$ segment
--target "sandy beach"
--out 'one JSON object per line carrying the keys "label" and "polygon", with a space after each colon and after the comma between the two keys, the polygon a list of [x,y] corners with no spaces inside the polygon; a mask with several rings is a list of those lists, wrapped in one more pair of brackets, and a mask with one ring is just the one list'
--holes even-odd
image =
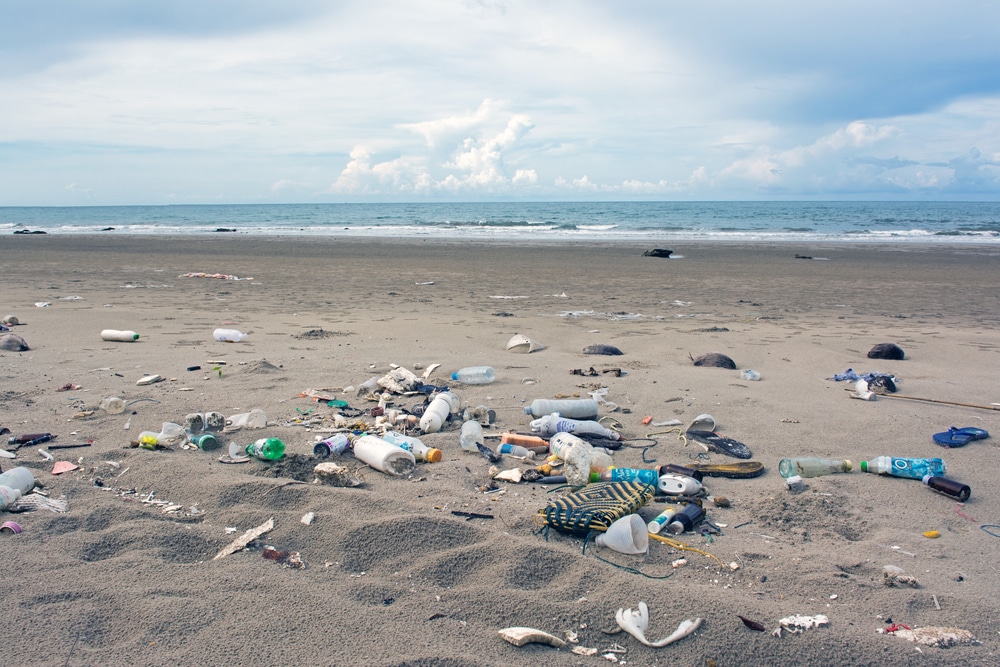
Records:
{"label": "sandy beach", "polygon": [[[10,236],[0,239],[4,280],[0,315],[16,315],[29,352],[0,351],[0,425],[20,433],[52,432],[58,445],[93,441],[91,447],[50,451],[79,468],[56,476],[35,445],[0,464],[29,467],[51,498],[66,498],[68,512],[3,513],[23,527],[21,535],[0,535],[5,587],[5,652],[12,665],[607,665],[614,659],[627,665],[989,665],[999,661],[998,569],[1000,498],[993,467],[1000,441],[997,376],[1000,347],[1000,248],[995,246],[686,244],[671,248],[680,258],[643,257],[648,244],[447,242],[430,240],[108,236]],[[627,445],[612,454],[616,467],[691,463],[703,450],[668,433],[644,451],[653,422],[712,414],[721,434],[746,444],[767,471],[754,479],[705,478],[708,493],[731,501],[727,509],[705,500],[706,514],[722,534],[685,533],[677,538],[719,560],[652,542],[647,555],[626,556],[556,531],[541,533],[534,517],[563,488],[489,481],[489,461],[459,448],[460,419],[421,440],[444,451],[443,459],[400,479],[363,466],[348,454],[336,459],[363,477],[357,489],[311,483],[317,419],[337,410],[299,394],[323,388],[363,411],[376,405],[344,389],[389,372],[393,363],[416,372],[440,363],[427,382],[451,386],[466,406],[486,405],[498,415],[487,435],[530,429],[523,407],[534,399],[580,395],[605,386]],[[283,461],[222,464],[218,453],[176,447],[155,452],[128,446],[138,434],[210,409],[228,416],[263,409],[269,426],[225,435],[241,445],[271,435],[287,443]],[[812,456],[860,461],[882,455],[943,458],[949,476],[972,487],[964,506],[916,481],[855,472],[808,479],[803,493],[790,494],[777,470],[781,457]],[[615,612],[644,601],[650,610],[649,639],[666,637],[685,619],[704,619],[696,633],[666,648],[648,648],[616,628]],[[890,625],[957,627],[974,633],[978,644],[929,648],[877,631]],[[829,379],[849,369],[895,374],[902,397],[850,400],[846,383]],[[523,625],[575,639],[567,648],[510,645],[497,631]],[[950,426],[984,428],[994,436],[948,450],[931,439]],[[494,366],[498,380],[485,386],[454,385],[449,374],[472,364]],[[212,560],[232,539],[272,518],[275,527],[244,551]],[[762,379],[744,382],[738,370],[695,367],[691,358],[721,352]],[[776,637],[779,620],[796,614],[829,617],[824,627]],[[292,569],[261,556],[265,545],[299,554],[306,567]],[[547,348],[528,355],[504,350],[512,335],[525,334]],[[919,580],[919,587],[884,585],[883,567],[894,565]],[[866,358],[877,343],[895,343],[907,353],[901,362]],[[211,332],[220,325],[250,334],[240,343],[214,342]],[[106,327],[140,332],[134,344],[100,340]],[[107,414],[97,407],[109,395],[129,405],[123,414]],[[584,355],[592,343],[617,346],[623,356]],[[182,276],[193,272],[230,274],[242,281]],[[398,395],[394,405],[409,410],[422,398]],[[648,522],[663,504],[652,502],[639,512]],[[761,623],[766,632],[747,628],[738,615]],[[598,649],[594,656],[574,654],[571,646]],[[532,466],[506,457],[500,468]],[[137,387],[151,373],[167,380]],[[736,461],[712,452],[711,464]],[[596,377],[570,374],[593,366]]]}

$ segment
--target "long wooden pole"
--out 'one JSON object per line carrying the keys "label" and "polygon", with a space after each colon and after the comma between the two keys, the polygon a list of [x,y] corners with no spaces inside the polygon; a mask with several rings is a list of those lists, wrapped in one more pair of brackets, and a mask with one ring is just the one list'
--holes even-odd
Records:
{"label": "long wooden pole", "polygon": [[974,404],[958,402],[918,397],[887,393],[879,396],[927,402],[950,405],[973,408],[1000,411],[1000,406]]}

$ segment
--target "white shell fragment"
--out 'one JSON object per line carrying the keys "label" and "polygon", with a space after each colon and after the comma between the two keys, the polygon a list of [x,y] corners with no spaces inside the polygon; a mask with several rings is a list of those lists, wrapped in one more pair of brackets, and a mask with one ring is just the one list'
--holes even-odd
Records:
{"label": "white shell fragment", "polygon": [[566,647],[566,642],[558,637],[549,633],[536,629],[522,626],[503,628],[498,633],[504,640],[516,646],[523,646],[530,643],[535,643],[546,644],[558,648]]}
{"label": "white shell fragment", "polygon": [[821,615],[809,616],[795,615],[780,619],[779,622],[780,627],[793,633],[800,633],[806,630],[830,624],[827,616]]}
{"label": "white shell fragment", "polygon": [[663,647],[675,642],[695,632],[702,622],[702,618],[697,618],[693,621],[689,619],[682,621],[671,635],[655,642],[649,642],[644,635],[649,623],[648,607],[644,601],[640,601],[638,610],[626,609],[618,609],[616,616],[616,621],[620,628],[635,638],[643,644],[650,647]]}
{"label": "white shell fragment", "polygon": [[922,645],[943,648],[947,648],[959,645],[968,645],[978,643],[973,634],[967,630],[951,627],[942,627],[931,626],[920,628],[895,630],[894,635]]}
{"label": "white shell fragment", "polygon": [[493,479],[518,483],[522,480],[522,473],[520,469],[514,468],[502,471],[493,476]]}
{"label": "white shell fragment", "polygon": [[221,550],[212,560],[217,560],[243,549],[251,542],[260,536],[274,528],[274,520],[272,518],[263,524],[247,531],[241,536]]}
{"label": "white shell fragment", "polygon": [[304,525],[311,525],[315,518],[315,512],[310,511],[303,516],[299,521]]}

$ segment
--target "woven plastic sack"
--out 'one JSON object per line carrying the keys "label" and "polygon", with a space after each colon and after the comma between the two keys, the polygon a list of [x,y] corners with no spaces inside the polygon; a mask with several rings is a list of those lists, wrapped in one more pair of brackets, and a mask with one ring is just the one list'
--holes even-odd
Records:
{"label": "woven plastic sack", "polygon": [[580,490],[553,500],[539,513],[539,522],[550,527],[584,537],[592,530],[606,530],[616,520],[628,514],[636,513],[643,505],[654,497],[655,489],[653,485],[637,482],[601,482],[588,485]]}

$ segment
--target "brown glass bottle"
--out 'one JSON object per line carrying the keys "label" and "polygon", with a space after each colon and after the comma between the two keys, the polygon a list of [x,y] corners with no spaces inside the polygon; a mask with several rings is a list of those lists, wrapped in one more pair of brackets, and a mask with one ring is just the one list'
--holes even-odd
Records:
{"label": "brown glass bottle", "polygon": [[938,492],[952,497],[958,499],[961,503],[967,501],[971,494],[971,490],[969,486],[953,480],[940,476],[934,476],[928,475],[922,478],[923,483]]}

